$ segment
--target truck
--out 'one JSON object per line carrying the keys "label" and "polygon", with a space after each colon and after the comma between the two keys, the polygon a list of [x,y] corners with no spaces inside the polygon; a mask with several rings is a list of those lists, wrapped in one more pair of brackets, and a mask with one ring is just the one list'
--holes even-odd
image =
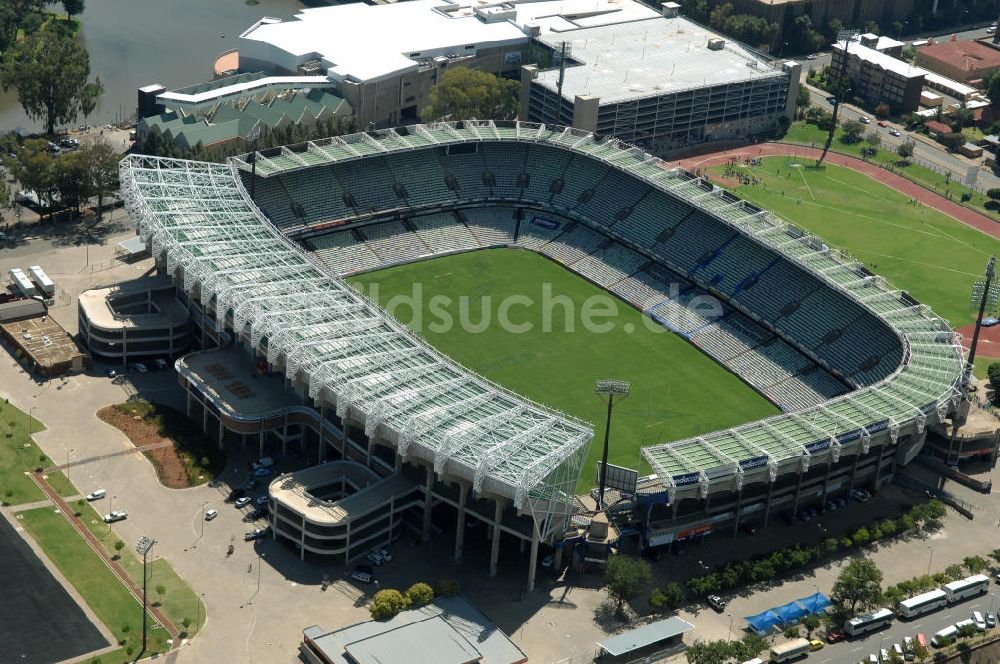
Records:
{"label": "truck", "polygon": [[26,297],[33,297],[38,295],[38,290],[27,277],[21,268],[12,268],[9,271],[10,280],[19,292]]}
{"label": "truck", "polygon": [[808,655],[811,649],[810,641],[804,638],[797,638],[775,646],[771,648],[770,655],[770,662],[777,663],[789,661]]}
{"label": "truck", "polygon": [[54,296],[55,286],[52,280],[42,269],[39,265],[33,265],[28,268],[28,272],[31,280],[38,288],[44,296],[49,297]]}

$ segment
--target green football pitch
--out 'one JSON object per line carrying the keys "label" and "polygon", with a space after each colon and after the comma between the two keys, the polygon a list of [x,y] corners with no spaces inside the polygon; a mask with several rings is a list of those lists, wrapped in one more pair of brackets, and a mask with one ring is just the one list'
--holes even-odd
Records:
{"label": "green football pitch", "polygon": [[[514,392],[594,424],[595,438],[578,488],[581,492],[593,486],[596,464],[602,449],[606,407],[593,390],[598,379],[614,378],[631,382],[631,396],[615,407],[609,459],[612,463],[635,468],[639,462],[639,448],[653,443],[679,439],[769,416],[779,412],[771,403],[683,339],[659,327],[629,305],[545,257],[523,250],[497,248],[437,258],[357,276],[349,279],[450,358]],[[421,295],[412,305],[401,298],[413,297],[415,287]]]}
{"label": "green football pitch", "polygon": [[[740,168],[760,179],[758,184],[732,186],[741,198],[773,211],[784,219],[825,239],[830,245],[846,250],[874,272],[885,277],[897,287],[906,290],[957,328],[973,321],[970,299],[972,283],[982,277],[988,256],[1000,253],[1000,242],[942,213],[919,204],[911,205],[907,196],[844,167],[825,165],[821,171],[808,168],[814,162],[788,157],[769,157],[759,166]],[[713,178],[722,178],[725,166],[707,169]],[[731,186],[738,182],[733,179],[723,180],[722,185]]]}

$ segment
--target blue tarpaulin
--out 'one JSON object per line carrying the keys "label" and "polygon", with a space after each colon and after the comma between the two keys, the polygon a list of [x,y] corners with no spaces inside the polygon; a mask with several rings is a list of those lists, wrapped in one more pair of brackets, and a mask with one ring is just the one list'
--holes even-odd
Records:
{"label": "blue tarpaulin", "polygon": [[781,619],[771,610],[768,610],[759,614],[748,616],[744,618],[753,630],[760,634],[764,634],[770,630],[774,626],[780,623]]}
{"label": "blue tarpaulin", "polygon": [[820,613],[833,604],[823,593],[818,592],[814,594],[795,601],[800,605],[810,614]]}
{"label": "blue tarpaulin", "polygon": [[782,624],[787,624],[795,622],[800,618],[810,613],[794,601],[779,607],[775,607],[773,610],[781,620]]}

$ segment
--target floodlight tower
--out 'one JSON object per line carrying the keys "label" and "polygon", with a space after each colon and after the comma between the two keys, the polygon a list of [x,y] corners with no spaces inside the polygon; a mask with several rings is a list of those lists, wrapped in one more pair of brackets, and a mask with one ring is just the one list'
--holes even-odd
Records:
{"label": "floodlight tower", "polygon": [[141,535],[135,546],[135,551],[142,556],[143,562],[143,600],[142,604],[143,620],[142,645],[140,653],[146,652],[148,628],[147,605],[147,558],[148,554],[156,542],[155,540],[144,535]]}
{"label": "floodlight tower", "polygon": [[995,256],[991,256],[987,263],[985,271],[985,281],[975,283],[973,287],[973,298],[981,292],[975,327],[966,363],[960,381],[961,400],[953,415],[952,422],[952,431],[946,460],[949,464],[952,460],[952,453],[956,439],[958,430],[967,416],[969,404],[968,397],[970,384],[973,379],[973,367],[984,314],[987,309],[995,308],[997,301],[997,290],[994,285],[995,277]]}
{"label": "floodlight tower", "polygon": [[604,496],[606,484],[610,429],[613,405],[617,396],[619,402],[630,395],[630,384],[624,381],[616,380],[598,380],[596,386],[596,392],[607,404],[607,412],[606,427],[599,480],[598,510],[602,510],[604,506]]}

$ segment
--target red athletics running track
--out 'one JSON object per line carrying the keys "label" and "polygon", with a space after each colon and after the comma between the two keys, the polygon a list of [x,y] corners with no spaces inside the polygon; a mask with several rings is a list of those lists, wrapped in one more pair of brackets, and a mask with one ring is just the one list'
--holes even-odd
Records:
{"label": "red athletics running track", "polygon": [[[1000,239],[1000,224],[984,215],[950,200],[903,177],[864,160],[834,152],[828,152],[825,161],[854,170],[865,175],[950,216],[995,238]],[[764,143],[680,160],[673,162],[689,171],[723,164],[733,158],[780,156],[796,156],[814,160],[818,159],[821,153],[820,149],[781,143]]]}

